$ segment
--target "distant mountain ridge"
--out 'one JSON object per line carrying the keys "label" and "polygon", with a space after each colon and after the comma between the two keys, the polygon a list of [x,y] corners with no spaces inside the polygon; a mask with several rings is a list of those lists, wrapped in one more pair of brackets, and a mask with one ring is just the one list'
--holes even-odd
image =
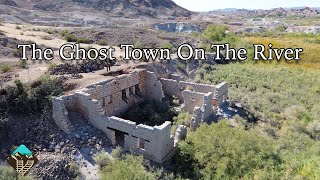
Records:
{"label": "distant mountain ridge", "polygon": [[181,16],[188,17],[193,13],[179,6],[171,0],[27,0],[0,0],[0,4],[5,5],[18,7],[31,10],[35,10],[63,12],[68,12],[74,10],[80,10],[97,11],[115,14],[122,16],[147,16],[151,17],[168,16]]}
{"label": "distant mountain ridge", "polygon": [[229,12],[236,14],[238,13],[242,15],[256,16],[265,17],[278,17],[297,16],[301,15],[306,16],[315,16],[320,14],[320,8],[316,7],[293,7],[291,8],[276,8],[268,10],[256,9],[258,10],[240,9],[232,8],[222,9],[210,11],[207,13],[219,13],[217,14],[231,13]]}

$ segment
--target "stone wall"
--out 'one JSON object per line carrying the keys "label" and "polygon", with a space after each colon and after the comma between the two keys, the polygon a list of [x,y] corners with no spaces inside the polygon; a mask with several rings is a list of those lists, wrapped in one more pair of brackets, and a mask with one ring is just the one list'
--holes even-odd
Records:
{"label": "stone wall", "polygon": [[183,94],[184,104],[185,105],[184,108],[185,111],[190,113],[191,114],[193,113],[195,106],[202,107],[204,102],[204,97],[206,94],[198,92],[191,91],[187,90],[185,90],[181,93]]}
{"label": "stone wall", "polygon": [[225,102],[228,98],[228,83],[226,82],[222,82],[224,83],[221,83],[217,85],[216,86],[215,99],[216,99],[218,104],[216,105],[218,106]]}
{"label": "stone wall", "polygon": [[167,95],[174,95],[179,99],[182,101],[183,101],[182,91],[186,90],[188,87],[193,91],[202,93],[206,93],[210,92],[215,93],[216,91],[216,87],[212,85],[203,84],[199,83],[195,83],[182,81],[179,81],[171,79],[167,79],[161,78],[160,80],[162,85],[164,94]]}
{"label": "stone wall", "polygon": [[157,77],[155,73],[147,71],[145,72],[146,74],[145,80],[146,98],[148,100],[157,101],[161,101],[164,96],[164,93],[162,89],[162,85],[160,81]]}
{"label": "stone wall", "polygon": [[53,112],[53,118],[58,127],[65,132],[69,134],[72,130],[73,128],[70,121],[69,122],[68,112],[66,108],[65,107],[64,101],[62,97],[58,97],[60,98],[55,98],[52,100]]}

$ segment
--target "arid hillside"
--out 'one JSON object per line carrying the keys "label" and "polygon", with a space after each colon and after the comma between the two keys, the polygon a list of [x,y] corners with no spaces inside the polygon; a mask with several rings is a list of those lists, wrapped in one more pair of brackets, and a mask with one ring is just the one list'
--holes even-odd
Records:
{"label": "arid hillside", "polygon": [[127,16],[127,17],[140,15],[139,16],[157,17],[166,16],[190,16],[191,12],[181,7],[176,4],[171,0],[54,0],[33,0],[29,1],[21,0],[1,0],[0,4],[14,6],[31,10],[53,11],[64,12],[68,12],[74,10],[80,11],[85,10],[90,10],[90,12],[98,11],[110,13],[115,14],[121,16]]}

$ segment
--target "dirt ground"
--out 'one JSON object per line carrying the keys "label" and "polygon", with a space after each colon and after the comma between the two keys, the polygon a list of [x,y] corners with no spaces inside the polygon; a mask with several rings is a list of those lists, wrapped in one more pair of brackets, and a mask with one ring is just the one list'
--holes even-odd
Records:
{"label": "dirt ground", "polygon": [[[14,58],[0,57],[0,64],[6,64],[11,66],[13,69],[6,73],[0,72],[0,79],[7,78],[5,82],[0,81],[2,82],[1,86],[4,87],[8,85],[12,85],[14,81],[18,79],[25,83],[30,83],[36,80],[47,73],[50,64],[59,64],[63,63],[58,55],[58,50],[55,51],[54,60],[42,62],[27,60],[27,68],[23,68],[19,67],[20,59],[18,58]],[[54,30],[69,29],[65,27],[54,27],[25,25],[7,24],[3,24],[0,26],[0,30],[4,32],[7,37],[15,38],[19,40],[36,42],[38,45],[42,45],[58,49],[63,44],[67,43],[67,41],[59,38],[52,34],[42,31],[38,31],[39,29],[44,30],[49,28]],[[109,77],[101,75],[107,73],[106,69],[98,71],[91,73],[82,73],[83,79],[70,79],[65,83],[77,83],[77,89],[83,88],[88,85],[97,82],[104,80]],[[111,71],[114,71],[138,65],[136,63],[132,63],[126,64],[120,62],[118,66],[111,67]],[[99,49],[103,47],[109,47],[107,46],[102,46],[95,44],[81,44],[81,47],[86,48],[91,47]],[[125,53],[117,47],[113,47],[117,50],[114,53],[114,57],[118,58]],[[53,40],[44,40],[43,37],[48,36]],[[10,79],[8,82],[8,77]]]}

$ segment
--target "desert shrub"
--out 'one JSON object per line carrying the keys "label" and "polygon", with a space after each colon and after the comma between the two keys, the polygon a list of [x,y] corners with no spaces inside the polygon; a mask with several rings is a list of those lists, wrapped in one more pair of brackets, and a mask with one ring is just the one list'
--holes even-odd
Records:
{"label": "desert shrub", "polygon": [[50,71],[58,65],[54,63],[49,63],[48,66],[48,71]]}
{"label": "desert shrub", "polygon": [[173,44],[172,44],[169,42],[164,42],[166,43],[162,44],[160,48],[166,49],[164,48],[171,50],[175,49],[174,48]]}
{"label": "desert shrub", "polygon": [[178,125],[184,125],[188,127],[190,127],[190,122],[192,118],[192,115],[190,113],[182,111],[182,112],[179,113],[178,116],[176,116],[173,118],[174,122],[173,124]]}
{"label": "desert shrub", "polygon": [[41,38],[44,40],[52,40],[53,38],[49,36],[42,36]]}
{"label": "desert shrub", "polygon": [[282,26],[278,26],[274,29],[277,31],[281,32],[285,32],[287,28],[286,26],[280,25]]}
{"label": "desert shrub", "polygon": [[208,25],[206,29],[203,33],[203,36],[210,41],[222,41],[226,36],[227,27],[223,26],[215,25]]}
{"label": "desert shrub", "polygon": [[180,125],[184,125],[188,127],[190,127],[190,123],[192,119],[192,115],[190,113],[183,111],[181,112],[177,115],[178,116],[173,117],[173,124],[171,130],[171,134],[174,134],[176,131],[178,126]]}
{"label": "desert shrub", "polygon": [[80,38],[76,41],[79,43],[83,43],[87,44],[91,42],[91,40],[84,38]]}
{"label": "desert shrub", "polygon": [[5,89],[5,97],[7,104],[4,106],[0,106],[0,111],[7,112],[10,114],[23,114],[42,111],[47,108],[51,108],[51,97],[61,95],[63,90],[62,85],[54,78],[47,77],[43,77],[39,80],[42,82],[37,84],[32,87],[28,87],[18,80],[15,81],[15,86],[10,86]]}
{"label": "desert shrub", "polygon": [[106,46],[107,44],[108,43],[104,40],[100,40],[96,43],[101,46]]}
{"label": "desert shrub", "polygon": [[175,112],[171,106],[169,101],[163,101],[162,103],[154,102],[144,102],[134,108],[131,109],[125,113],[121,116],[122,118],[131,120],[135,122],[137,122],[137,124],[144,124],[152,126],[159,125],[163,124],[166,121],[172,121],[176,113]]}
{"label": "desert shrub", "polygon": [[0,179],[2,179],[15,180],[17,176],[15,171],[12,167],[1,165],[0,166]]}
{"label": "desert shrub", "polygon": [[134,45],[134,48],[143,48],[143,45],[141,41],[140,40],[136,40],[133,45]]}
{"label": "desert shrub", "polygon": [[71,34],[65,34],[64,36],[67,42],[77,42],[78,40],[78,39],[75,35]]}
{"label": "desert shrub", "polygon": [[60,30],[60,34],[63,36],[70,34],[68,33],[70,32],[66,29],[61,31]]}
{"label": "desert shrub", "polygon": [[320,151],[318,147],[319,147],[320,143],[311,139],[306,135],[300,133],[293,130],[289,131],[285,130],[281,132],[280,131],[281,135],[278,141],[278,146],[277,150],[280,154],[280,156],[283,162],[283,172],[284,178],[289,179],[304,179],[306,176],[309,179],[319,179],[320,175],[320,159],[319,155]]}
{"label": "desert shrub", "polygon": [[101,171],[100,173],[101,175],[101,179],[112,180],[112,179],[133,180],[144,179],[146,180],[157,179],[157,174],[156,174],[152,172],[148,172],[144,166],[143,157],[141,156],[127,155],[120,159],[116,159],[110,163],[105,166]]}
{"label": "desert shrub", "polygon": [[15,179],[24,180],[32,180],[34,179],[30,176],[18,176],[18,175],[13,168],[8,166],[2,165],[0,163],[0,179],[11,180],[17,180]]}
{"label": "desert shrub", "polygon": [[4,73],[9,71],[13,69],[12,68],[10,65],[6,64],[1,64],[0,67],[1,72],[3,72]]}
{"label": "desert shrub", "polygon": [[18,49],[15,49],[13,52],[13,54],[14,56],[19,58],[22,57],[22,48]]}
{"label": "desert shrub", "polygon": [[69,169],[70,175],[74,178],[79,177],[81,174],[79,165],[74,162],[70,162],[72,163],[69,163]]}
{"label": "desert shrub", "polygon": [[5,35],[6,33],[4,31],[0,30],[0,35]]}
{"label": "desert shrub", "polygon": [[117,159],[121,158],[122,154],[122,148],[119,146],[118,146],[114,149],[113,150],[111,153],[112,157],[115,157],[113,158]]}
{"label": "desert shrub", "polygon": [[23,31],[22,33],[21,31],[20,35],[24,35]]}
{"label": "desert shrub", "polygon": [[27,68],[28,67],[27,64],[28,66],[27,60],[20,60],[19,62],[19,66],[22,68]]}
{"label": "desert shrub", "polygon": [[274,146],[272,139],[260,135],[255,131],[247,131],[240,127],[236,128],[231,128],[227,121],[220,121],[219,123],[210,125],[202,125],[197,131],[190,133],[187,139],[179,144],[179,154],[174,159],[177,164],[178,162],[178,172],[185,177],[199,179],[251,179],[260,174],[263,178],[274,178],[278,177],[279,173],[277,173],[281,166],[281,162],[279,156],[275,153],[273,148]]}
{"label": "desert shrub", "polygon": [[108,156],[105,151],[102,151],[98,153],[96,157],[94,157],[95,162],[99,165],[100,168],[102,168],[106,166],[107,164],[111,163],[111,161],[109,157]]}
{"label": "desert shrub", "polygon": [[54,32],[50,27],[49,29],[45,29],[45,32],[49,34],[53,34]]}
{"label": "desert shrub", "polygon": [[20,26],[16,25],[16,29],[22,29]]}

